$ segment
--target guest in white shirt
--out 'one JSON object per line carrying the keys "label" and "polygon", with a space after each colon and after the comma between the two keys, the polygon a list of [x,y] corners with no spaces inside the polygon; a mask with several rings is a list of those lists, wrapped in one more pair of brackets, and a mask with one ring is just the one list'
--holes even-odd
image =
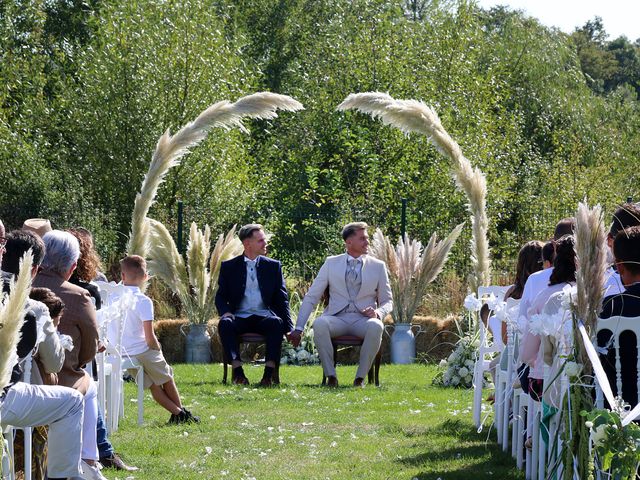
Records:
{"label": "guest in white shirt", "polygon": [[[567,285],[575,285],[576,266],[574,245],[575,241],[573,235],[568,235],[556,242],[556,256],[554,260],[554,268],[550,278],[549,285],[537,295],[528,312],[529,319],[542,312],[546,303],[553,294],[561,291]],[[543,353],[541,347],[541,337],[530,330],[531,321],[529,321],[520,349],[520,361],[529,365],[530,369],[529,376],[529,394],[536,400],[540,400],[542,393],[542,382],[544,370]]]}

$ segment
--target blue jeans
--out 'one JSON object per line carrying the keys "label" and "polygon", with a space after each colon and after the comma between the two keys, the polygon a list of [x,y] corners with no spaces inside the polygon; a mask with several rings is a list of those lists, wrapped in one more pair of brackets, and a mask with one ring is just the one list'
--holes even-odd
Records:
{"label": "blue jeans", "polygon": [[102,412],[98,411],[97,422],[97,445],[100,458],[110,457],[114,454],[114,450],[110,442],[107,437],[107,433],[104,421]]}

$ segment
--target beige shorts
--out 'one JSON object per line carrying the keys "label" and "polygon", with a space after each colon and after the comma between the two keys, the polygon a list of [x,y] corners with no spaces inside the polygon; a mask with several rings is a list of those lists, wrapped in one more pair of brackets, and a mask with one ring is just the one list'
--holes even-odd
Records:
{"label": "beige shorts", "polygon": [[[149,349],[145,352],[134,356],[140,363],[143,367],[144,371],[144,378],[143,382],[145,390],[149,388],[153,385],[162,385],[173,379],[173,371],[164,358],[161,351]],[[135,369],[129,369],[128,372],[135,378],[136,373],[137,373]]]}

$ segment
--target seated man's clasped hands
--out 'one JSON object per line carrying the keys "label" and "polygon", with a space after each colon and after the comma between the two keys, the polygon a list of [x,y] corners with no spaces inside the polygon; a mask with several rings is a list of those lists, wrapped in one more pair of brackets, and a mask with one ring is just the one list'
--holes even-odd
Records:
{"label": "seated man's clasped hands", "polygon": [[328,257],[306,295],[300,308],[295,329],[288,336],[295,347],[300,343],[301,334],[310,315],[328,288],[329,292],[329,302],[322,314],[313,323],[314,337],[328,386],[333,387],[338,385],[334,361],[332,338],[345,335],[353,335],[363,338],[359,365],[354,382],[354,386],[364,386],[364,378],[371,366],[380,347],[383,333],[383,319],[392,309],[392,294],[385,263],[367,255],[369,246],[368,227],[365,222],[355,222],[345,226],[341,232],[347,252],[340,255]]}
{"label": "seated man's clasped hands", "polygon": [[274,370],[280,359],[283,336],[292,329],[292,322],[289,310],[288,295],[280,262],[266,257],[267,237],[261,225],[251,224],[242,227],[238,235],[244,247],[244,253],[221,264],[216,297],[216,306],[220,316],[219,333],[226,358],[230,360],[232,367],[232,379],[234,384],[248,384],[249,382],[243,370],[239,347],[238,336],[247,333],[256,333],[266,337],[266,360],[264,373],[260,386],[271,386],[274,382]]}

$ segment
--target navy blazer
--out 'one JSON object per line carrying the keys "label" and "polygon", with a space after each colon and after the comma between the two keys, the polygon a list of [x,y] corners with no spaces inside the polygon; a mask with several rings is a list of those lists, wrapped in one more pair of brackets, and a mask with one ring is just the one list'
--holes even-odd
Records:
{"label": "navy blazer", "polygon": [[[256,264],[257,278],[262,299],[266,307],[284,322],[284,328],[283,333],[287,333],[294,329],[289,309],[288,295],[280,262],[264,256],[258,256]],[[218,289],[215,300],[216,305],[219,315],[229,312],[235,314],[244,296],[246,285],[246,266],[243,254],[222,263],[218,280]]]}

